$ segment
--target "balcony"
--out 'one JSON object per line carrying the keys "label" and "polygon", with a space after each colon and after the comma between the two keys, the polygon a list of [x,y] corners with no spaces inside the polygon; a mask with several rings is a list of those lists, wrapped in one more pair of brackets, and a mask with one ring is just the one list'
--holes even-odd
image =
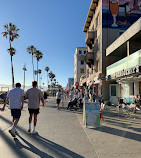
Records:
{"label": "balcony", "polygon": [[94,52],[87,52],[85,59],[86,64],[90,67],[92,66],[90,65],[94,65]]}
{"label": "balcony", "polygon": [[94,50],[94,52],[97,52],[98,50],[98,39],[96,37],[92,46]]}
{"label": "balcony", "polygon": [[87,44],[91,49],[92,47],[92,46],[94,43],[95,35],[95,31],[93,30],[89,30],[86,35],[85,40],[85,44]]}

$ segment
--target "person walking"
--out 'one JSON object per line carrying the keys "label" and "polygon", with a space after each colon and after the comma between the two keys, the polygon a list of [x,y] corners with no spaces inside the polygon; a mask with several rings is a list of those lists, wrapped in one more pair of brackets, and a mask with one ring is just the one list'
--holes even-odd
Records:
{"label": "person walking", "polygon": [[82,99],[83,99],[82,90],[81,92],[78,88],[78,94],[79,104],[80,108],[83,108],[83,106]]}
{"label": "person walking", "polygon": [[59,90],[56,94],[56,98],[57,106],[57,110],[59,110],[59,106],[61,99],[62,95],[61,97],[61,90],[59,88]]}
{"label": "person walking", "polygon": [[99,101],[100,114],[100,120],[104,121],[103,114],[103,110],[104,112],[105,105],[104,101],[100,102],[102,101]]}
{"label": "person walking", "polygon": [[74,100],[73,99],[74,93],[73,94],[73,90],[72,88],[69,94],[70,101]]}
{"label": "person walking", "polygon": [[61,98],[62,108],[64,105],[64,92],[62,88],[61,94]]}
{"label": "person walking", "polygon": [[46,102],[47,96],[47,92],[45,90],[44,92],[44,102]]}
{"label": "person walking", "polygon": [[9,132],[14,138],[16,135],[16,127],[20,119],[21,113],[22,108],[23,110],[24,100],[24,92],[21,88],[20,89],[21,85],[20,83],[16,83],[16,88],[13,89],[9,91],[9,94],[8,92],[7,97],[3,107],[1,110],[4,111],[5,109],[6,104],[9,102],[10,102],[11,115],[13,118],[12,122],[13,122],[11,130],[9,130]]}
{"label": "person walking", "polygon": [[29,127],[28,132],[31,132],[31,128],[32,118],[34,114],[34,125],[33,132],[31,133],[35,134],[37,133],[35,129],[36,129],[37,119],[37,115],[39,114],[40,106],[40,99],[42,102],[42,106],[44,106],[44,97],[42,92],[40,91],[42,90],[37,89],[37,83],[38,82],[34,81],[33,80],[32,85],[33,88],[27,90],[26,95],[27,100],[28,98],[28,102],[29,118]]}

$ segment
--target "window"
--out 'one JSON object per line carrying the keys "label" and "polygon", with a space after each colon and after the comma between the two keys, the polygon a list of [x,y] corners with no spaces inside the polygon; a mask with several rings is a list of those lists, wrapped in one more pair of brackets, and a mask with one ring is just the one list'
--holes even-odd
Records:
{"label": "window", "polygon": [[84,51],[84,54],[86,54],[86,51]]}
{"label": "window", "polygon": [[100,36],[98,37],[97,46],[97,51],[101,50],[100,49]]}
{"label": "window", "polygon": [[101,71],[100,70],[100,62],[98,61],[96,61],[95,68],[95,72]]}
{"label": "window", "polygon": [[116,86],[115,85],[111,85],[111,96],[116,96]]}
{"label": "window", "polygon": [[80,73],[84,73],[84,69],[80,69]]}
{"label": "window", "polygon": [[97,27],[100,23],[100,16],[99,13],[96,19],[96,29]]}
{"label": "window", "polygon": [[84,66],[84,61],[80,61],[82,66],[83,64]]}
{"label": "window", "polygon": [[83,51],[79,50],[79,54],[82,54],[82,52]]}

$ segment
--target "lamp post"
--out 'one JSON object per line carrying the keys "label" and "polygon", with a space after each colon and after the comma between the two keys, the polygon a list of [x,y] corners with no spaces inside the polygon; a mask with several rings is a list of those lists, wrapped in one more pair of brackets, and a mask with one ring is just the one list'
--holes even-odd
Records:
{"label": "lamp post", "polygon": [[26,66],[25,64],[23,68],[24,72],[24,81],[23,90],[25,90],[25,71],[27,71]]}

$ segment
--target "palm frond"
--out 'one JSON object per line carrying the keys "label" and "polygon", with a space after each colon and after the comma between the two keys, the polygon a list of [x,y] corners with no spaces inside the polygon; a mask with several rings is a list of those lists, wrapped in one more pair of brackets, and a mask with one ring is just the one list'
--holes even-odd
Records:
{"label": "palm frond", "polygon": [[11,56],[15,55],[16,51],[16,49],[12,47],[6,50],[10,53]]}

